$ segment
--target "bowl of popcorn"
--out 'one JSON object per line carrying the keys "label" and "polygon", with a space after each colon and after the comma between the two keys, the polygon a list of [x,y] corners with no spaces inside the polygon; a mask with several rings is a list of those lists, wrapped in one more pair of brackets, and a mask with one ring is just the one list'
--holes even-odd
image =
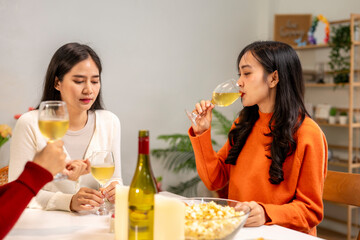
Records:
{"label": "bowl of popcorn", "polygon": [[185,210],[185,240],[223,240],[232,239],[243,226],[247,219],[251,209],[246,205],[241,205],[240,202],[234,200],[215,198],[191,198],[189,199],[183,199],[186,205]]}

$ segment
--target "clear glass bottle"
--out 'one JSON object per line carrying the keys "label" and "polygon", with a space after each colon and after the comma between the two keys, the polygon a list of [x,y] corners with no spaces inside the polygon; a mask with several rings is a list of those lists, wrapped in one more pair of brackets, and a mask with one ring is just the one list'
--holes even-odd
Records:
{"label": "clear glass bottle", "polygon": [[129,190],[129,229],[128,240],[153,240],[154,218],[154,196],[157,192],[155,180],[151,167],[149,155],[149,130],[139,130],[138,155],[138,159],[136,169]]}

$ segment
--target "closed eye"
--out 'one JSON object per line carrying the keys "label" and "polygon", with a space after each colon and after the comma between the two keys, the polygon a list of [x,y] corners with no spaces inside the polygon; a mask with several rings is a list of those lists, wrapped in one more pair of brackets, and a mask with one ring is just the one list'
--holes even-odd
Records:
{"label": "closed eye", "polygon": [[[251,74],[251,72],[246,72],[242,74],[245,75],[246,76]],[[241,75],[239,72],[238,76],[241,77],[242,73]]]}

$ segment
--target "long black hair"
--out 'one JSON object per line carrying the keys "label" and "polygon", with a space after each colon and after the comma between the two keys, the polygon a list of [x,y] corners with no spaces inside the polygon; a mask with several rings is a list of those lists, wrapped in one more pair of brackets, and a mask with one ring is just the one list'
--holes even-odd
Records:
{"label": "long black hair", "polygon": [[[302,123],[306,116],[309,116],[305,108],[303,99],[304,97],[304,84],[302,76],[302,69],[300,61],[294,49],[285,43],[272,41],[259,41],[250,44],[243,49],[239,55],[237,61],[238,69],[241,58],[248,52],[251,53],[264,69],[265,76],[277,70],[279,81],[277,85],[276,96],[273,115],[270,120],[269,125],[270,132],[264,135],[272,137],[272,142],[268,145],[271,155],[265,156],[272,161],[269,171],[270,176],[269,181],[273,184],[280,184],[284,179],[283,164],[287,156],[293,154],[296,149],[296,132]],[[239,121],[229,133],[228,138],[232,147],[225,162],[226,163],[235,165],[238,157],[255,123],[259,119],[258,106],[254,106],[244,107],[239,114]]]}
{"label": "long black hair", "polygon": [[[58,49],[54,54],[50,62],[46,73],[41,101],[54,100],[61,100],[61,95],[59,91],[55,87],[55,81],[57,77],[60,82],[63,81],[63,77],[78,63],[89,58],[90,57],[95,63],[99,71],[99,78],[101,82],[101,76],[102,68],[101,61],[99,57],[93,49],[86,45],[77,43],[67,43]],[[101,87],[99,93],[95,101],[89,110],[103,109]]]}

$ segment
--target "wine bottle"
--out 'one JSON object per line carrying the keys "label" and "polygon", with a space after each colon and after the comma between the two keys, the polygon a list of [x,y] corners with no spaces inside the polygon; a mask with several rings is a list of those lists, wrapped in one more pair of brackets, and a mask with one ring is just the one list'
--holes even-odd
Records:
{"label": "wine bottle", "polygon": [[129,223],[128,240],[153,240],[154,218],[154,196],[157,192],[156,188],[155,179],[152,172],[149,155],[149,130],[139,130],[138,157],[136,169],[129,190]]}

